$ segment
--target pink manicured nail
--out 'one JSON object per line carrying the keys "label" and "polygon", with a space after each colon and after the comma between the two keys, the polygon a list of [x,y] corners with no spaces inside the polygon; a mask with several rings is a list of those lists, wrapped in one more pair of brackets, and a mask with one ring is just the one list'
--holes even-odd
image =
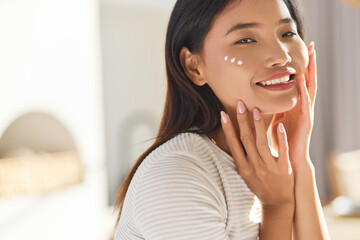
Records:
{"label": "pink manicured nail", "polygon": [[278,124],[278,128],[280,132],[280,133],[284,133],[284,127],[282,123],[280,123]]}
{"label": "pink manicured nail", "polygon": [[315,43],[312,41],[310,44],[310,50],[309,48],[310,52],[309,50],[309,55],[312,55],[314,53],[315,49]]}
{"label": "pink manicured nail", "polygon": [[238,112],[242,114],[246,111],[246,108],[244,104],[241,100],[238,100]]}
{"label": "pink manicured nail", "polygon": [[306,79],[304,75],[302,76],[302,80],[305,86],[306,86]]}
{"label": "pink manicured nail", "polygon": [[299,80],[300,84],[301,84],[305,83],[305,79],[304,75],[301,75],[299,78]]}
{"label": "pink manicured nail", "polygon": [[309,45],[309,50],[308,48],[309,52],[309,56],[310,55],[313,53],[314,45],[312,41]]}
{"label": "pink manicured nail", "polygon": [[222,111],[221,112],[221,116],[223,123],[227,124],[228,123],[228,119],[226,113]]}
{"label": "pink manicured nail", "polygon": [[261,115],[258,109],[256,107],[253,112],[254,114],[254,119],[257,121],[261,119]]}

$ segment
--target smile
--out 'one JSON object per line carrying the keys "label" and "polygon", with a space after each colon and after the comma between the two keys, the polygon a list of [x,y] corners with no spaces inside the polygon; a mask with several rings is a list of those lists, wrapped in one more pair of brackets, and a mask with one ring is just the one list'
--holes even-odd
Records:
{"label": "smile", "polygon": [[295,85],[295,81],[294,76],[296,75],[288,75],[288,76],[277,79],[271,80],[269,85],[268,86],[268,81],[259,83],[256,84],[259,86],[267,90],[276,91],[280,91],[287,90],[291,88]]}
{"label": "smile", "polygon": [[288,81],[293,80],[295,75],[293,73],[292,75],[288,75],[280,78],[267,81],[263,82],[261,82],[255,83],[258,85],[262,86],[279,85],[283,83],[290,82]]}

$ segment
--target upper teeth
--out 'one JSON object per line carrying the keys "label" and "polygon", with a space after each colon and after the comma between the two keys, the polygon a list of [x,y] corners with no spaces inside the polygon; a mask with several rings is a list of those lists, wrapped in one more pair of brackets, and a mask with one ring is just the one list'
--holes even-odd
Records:
{"label": "upper teeth", "polygon": [[286,82],[290,80],[290,75],[286,76],[281,78],[268,81],[264,82],[260,82],[261,85],[272,85]]}

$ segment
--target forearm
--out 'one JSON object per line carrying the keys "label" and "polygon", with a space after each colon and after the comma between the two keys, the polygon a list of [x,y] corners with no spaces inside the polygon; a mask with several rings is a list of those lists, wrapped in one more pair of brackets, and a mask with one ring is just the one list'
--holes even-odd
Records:
{"label": "forearm", "polygon": [[293,221],[294,213],[294,204],[289,204],[288,206],[284,206],[280,208],[276,209],[272,208],[268,208],[262,207],[262,221],[260,226],[260,230],[259,239],[262,240],[290,240],[291,238]]}
{"label": "forearm", "polygon": [[312,239],[317,240],[330,239],[324,216],[318,192],[316,184],[315,173],[311,163],[311,166],[307,165],[297,171],[295,175],[295,204],[296,202],[295,210],[293,232],[294,236],[293,240],[303,240]]}

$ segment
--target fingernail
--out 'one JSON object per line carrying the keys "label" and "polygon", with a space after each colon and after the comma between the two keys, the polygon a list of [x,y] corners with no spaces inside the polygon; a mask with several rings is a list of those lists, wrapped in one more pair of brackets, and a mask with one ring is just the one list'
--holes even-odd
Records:
{"label": "fingernail", "polygon": [[314,42],[312,40],[309,45],[309,46],[311,50],[314,46]]}
{"label": "fingernail", "polygon": [[261,115],[258,109],[256,108],[255,107],[253,112],[254,114],[254,119],[257,121],[261,119]]}
{"label": "fingernail", "polygon": [[298,80],[300,84],[304,81],[304,75],[301,75]]}
{"label": "fingernail", "polygon": [[246,108],[244,104],[241,100],[238,100],[238,111],[241,115],[242,114],[245,112]]}
{"label": "fingernail", "polygon": [[306,79],[304,75],[302,76],[302,80],[304,84],[305,86],[306,84]]}
{"label": "fingernail", "polygon": [[224,124],[228,123],[228,119],[225,112],[221,111],[221,117]]}
{"label": "fingernail", "polygon": [[314,46],[315,48],[313,40],[310,44],[309,55],[313,54],[314,52]]}
{"label": "fingernail", "polygon": [[284,127],[282,123],[280,123],[278,124],[278,128],[280,132],[280,133],[284,133]]}

